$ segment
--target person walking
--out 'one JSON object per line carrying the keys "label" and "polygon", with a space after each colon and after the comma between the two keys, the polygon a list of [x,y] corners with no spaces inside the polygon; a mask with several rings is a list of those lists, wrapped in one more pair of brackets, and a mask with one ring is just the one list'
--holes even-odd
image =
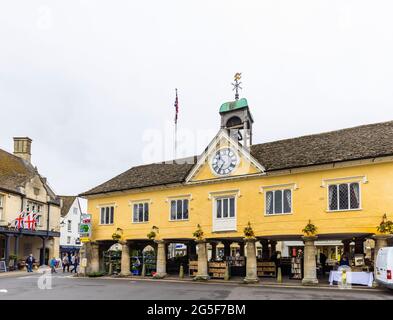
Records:
{"label": "person walking", "polygon": [[57,273],[56,269],[57,261],[57,260],[54,256],[50,261],[51,274],[52,273]]}
{"label": "person walking", "polygon": [[72,258],[72,261],[73,269],[71,269],[71,273],[75,272],[76,273],[77,273],[77,269],[79,264],[79,258],[77,254],[74,254]]}
{"label": "person walking", "polygon": [[33,269],[33,264],[35,263],[35,259],[33,255],[34,254],[30,254],[27,258],[26,260],[27,272],[33,272],[32,267]]}
{"label": "person walking", "polygon": [[67,268],[67,272],[70,272],[70,262],[67,254],[65,253],[63,256],[62,262],[63,270],[63,274]]}

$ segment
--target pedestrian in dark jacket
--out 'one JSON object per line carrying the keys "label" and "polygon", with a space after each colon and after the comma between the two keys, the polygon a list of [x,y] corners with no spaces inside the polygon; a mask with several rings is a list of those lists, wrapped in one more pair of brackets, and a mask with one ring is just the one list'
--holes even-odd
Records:
{"label": "pedestrian in dark jacket", "polygon": [[77,273],[77,269],[79,264],[79,259],[78,255],[74,254],[76,255],[73,255],[71,260],[73,267],[71,270],[71,273],[75,272],[76,273]]}
{"label": "pedestrian in dark jacket", "polygon": [[34,254],[30,254],[26,260],[27,270],[27,272],[33,272],[32,267],[33,269],[33,264],[35,263],[35,259],[33,255]]}
{"label": "pedestrian in dark jacket", "polygon": [[64,254],[62,261],[63,270],[63,274],[67,268],[67,272],[71,271],[70,270],[70,262],[68,257],[67,254]]}

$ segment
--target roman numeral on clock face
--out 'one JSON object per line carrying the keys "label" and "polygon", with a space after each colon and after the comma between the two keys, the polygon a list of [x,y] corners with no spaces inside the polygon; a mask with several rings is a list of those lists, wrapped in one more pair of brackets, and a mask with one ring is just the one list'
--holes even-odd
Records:
{"label": "roman numeral on clock face", "polygon": [[219,175],[228,175],[233,172],[233,171],[236,167],[238,163],[238,157],[236,152],[230,148],[224,148],[217,151],[212,160],[211,166],[214,172]]}

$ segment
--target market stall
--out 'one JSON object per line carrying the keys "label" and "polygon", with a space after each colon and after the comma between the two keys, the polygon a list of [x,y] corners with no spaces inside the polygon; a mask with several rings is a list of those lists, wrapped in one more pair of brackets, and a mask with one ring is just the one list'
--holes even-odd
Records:
{"label": "market stall", "polygon": [[[373,283],[374,277],[372,272],[354,272],[350,271],[345,273],[346,277],[346,281],[348,284],[352,284],[361,285],[372,287]],[[330,286],[331,284],[332,286],[335,281],[337,283],[342,282],[343,276],[343,272],[341,271],[330,271],[329,280]]]}

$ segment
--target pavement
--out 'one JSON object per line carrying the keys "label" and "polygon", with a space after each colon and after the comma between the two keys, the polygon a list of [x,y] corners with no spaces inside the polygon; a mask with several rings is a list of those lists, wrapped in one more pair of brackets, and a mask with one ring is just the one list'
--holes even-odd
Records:
{"label": "pavement", "polygon": [[68,273],[59,273],[52,275],[34,272],[29,274],[25,272],[22,274],[18,272],[0,276],[0,300],[73,300],[77,299],[96,300],[275,300],[279,299],[290,300],[393,300],[393,293],[384,289],[355,288],[346,290],[341,290],[336,287],[321,287],[281,286],[265,284],[247,285],[236,282],[202,282],[184,281],[172,279],[163,280],[124,278],[89,278],[75,277]]}

